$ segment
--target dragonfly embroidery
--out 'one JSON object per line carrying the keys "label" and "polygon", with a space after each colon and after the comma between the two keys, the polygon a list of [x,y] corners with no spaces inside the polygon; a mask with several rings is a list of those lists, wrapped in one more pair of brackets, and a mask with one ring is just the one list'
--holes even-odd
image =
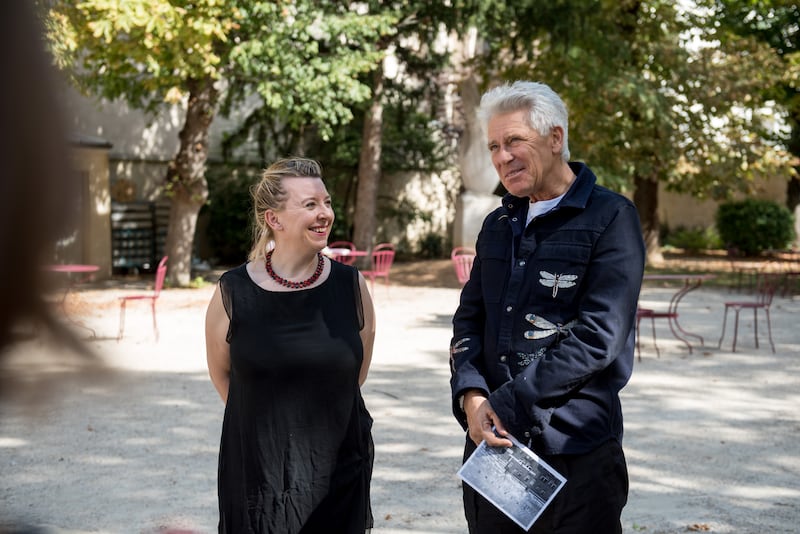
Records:
{"label": "dragonfly embroidery", "polygon": [[455,342],[451,348],[451,354],[453,355],[465,351],[470,348],[466,346],[462,346],[471,339],[467,337],[468,338],[462,338]]}
{"label": "dragonfly embroidery", "polygon": [[469,346],[464,346],[464,344],[470,341],[470,337],[460,339],[453,344],[450,349],[450,364],[452,372],[455,372],[455,355],[462,352],[469,350]]}
{"label": "dragonfly embroidery", "polygon": [[570,321],[564,325],[556,324],[540,316],[533,314],[527,314],[524,318],[535,327],[541,330],[531,330],[523,332],[526,339],[540,339],[557,334],[565,334],[576,324],[576,320]]}
{"label": "dragonfly embroidery", "polygon": [[557,295],[559,288],[568,288],[576,285],[575,281],[578,277],[577,275],[565,274],[553,274],[546,271],[540,271],[539,273],[541,277],[539,281],[544,287],[553,287],[552,296],[554,299]]}
{"label": "dragonfly embroidery", "polygon": [[534,353],[523,353],[521,352],[517,353],[519,367],[525,367],[529,365],[534,360],[543,358],[545,354],[547,349],[545,347],[541,347]]}

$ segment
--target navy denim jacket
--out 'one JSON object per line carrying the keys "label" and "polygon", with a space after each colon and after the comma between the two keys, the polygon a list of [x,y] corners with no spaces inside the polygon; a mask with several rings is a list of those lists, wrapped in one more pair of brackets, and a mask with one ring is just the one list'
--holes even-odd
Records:
{"label": "navy denim jacket", "polygon": [[453,319],[454,333],[451,343],[451,383],[454,415],[466,430],[466,419],[458,400],[469,388],[484,390],[495,413],[515,437],[543,454],[585,454],[610,439],[622,440],[622,414],[618,393],[630,378],[634,355],[635,315],[644,267],[644,246],[638,215],[632,201],[596,184],[595,174],[583,163],[569,163],[577,177],[558,206],[524,227],[529,200],[506,194],[500,207],[486,217],[476,243],[476,255],[470,279],[462,290],[460,304]]}

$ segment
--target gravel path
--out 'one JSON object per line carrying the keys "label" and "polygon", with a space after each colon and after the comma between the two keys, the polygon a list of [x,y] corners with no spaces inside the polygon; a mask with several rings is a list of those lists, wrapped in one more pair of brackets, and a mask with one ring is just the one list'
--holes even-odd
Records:
{"label": "gravel path", "polygon": [[[213,288],[165,291],[159,304],[160,341],[154,342],[147,305],[130,307],[124,341],[117,343],[118,295],[133,289],[84,290],[69,296],[69,311],[96,330],[99,337],[86,343],[119,372],[65,381],[70,365],[46,363],[64,354],[36,340],[25,343],[16,355],[28,362],[41,360],[62,387],[33,405],[17,402],[0,404],[0,517],[62,533],[152,533],[175,529],[211,534],[216,528],[216,456],[223,408],[206,375],[203,339],[204,310]],[[742,534],[797,532],[800,519],[800,330],[795,322],[800,313],[800,298],[777,298],[771,312],[777,353],[773,355],[762,331],[761,348],[753,348],[752,316],[742,316],[738,352],[731,353],[729,336],[721,350],[710,348],[689,354],[662,323],[657,326],[661,358],[656,358],[648,326],[642,330],[643,357],[622,397],[626,420],[625,450],[631,475],[631,492],[623,518],[625,532],[668,533],[699,531]],[[376,534],[413,533],[465,533],[458,477],[464,435],[450,413],[447,354],[451,316],[457,305],[459,289],[377,285],[375,295],[379,323],[374,362],[363,394],[375,420],[376,463],[372,489]],[[686,326],[716,344],[726,292],[703,288],[687,297],[681,314]],[[654,287],[643,290],[642,300],[655,306],[665,305],[671,293],[669,289]],[[52,387],[40,381],[30,388]]]}

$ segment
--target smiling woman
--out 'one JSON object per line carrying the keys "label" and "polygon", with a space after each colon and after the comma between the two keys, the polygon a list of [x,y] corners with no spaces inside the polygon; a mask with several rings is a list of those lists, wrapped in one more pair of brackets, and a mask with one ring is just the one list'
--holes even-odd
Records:
{"label": "smiling woman", "polygon": [[247,263],[223,274],[207,309],[206,340],[209,375],[225,405],[218,469],[219,532],[321,532],[362,533],[373,525],[369,491],[372,469],[371,417],[362,400],[360,387],[367,378],[374,338],[374,310],[363,278],[357,269],[322,256],[335,217],[318,162],[302,158],[280,160],[264,171],[261,181],[252,188],[255,241]]}

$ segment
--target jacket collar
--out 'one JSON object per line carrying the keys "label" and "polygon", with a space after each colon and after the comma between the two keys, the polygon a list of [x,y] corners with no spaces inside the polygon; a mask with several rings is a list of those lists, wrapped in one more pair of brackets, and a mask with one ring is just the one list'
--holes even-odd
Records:
{"label": "jacket collar", "polygon": [[[559,207],[570,207],[580,209],[585,208],[596,181],[596,177],[589,167],[585,164],[580,162],[570,162],[569,165],[576,177],[566,194],[559,204]],[[509,216],[513,214],[522,217],[526,214],[529,206],[529,199],[515,196],[507,193],[502,199],[502,207]]]}

